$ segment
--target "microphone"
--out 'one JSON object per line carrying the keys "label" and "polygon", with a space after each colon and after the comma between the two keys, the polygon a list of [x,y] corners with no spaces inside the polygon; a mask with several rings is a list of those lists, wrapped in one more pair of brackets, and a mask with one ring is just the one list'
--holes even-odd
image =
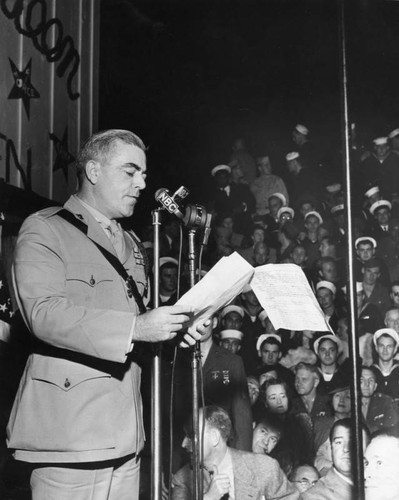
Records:
{"label": "microphone", "polygon": [[[174,197],[176,195],[170,196],[169,189],[161,188],[156,191],[155,196],[155,200],[159,202],[162,206],[164,208],[170,213],[176,215],[178,218],[183,219],[185,215],[181,211],[179,206]],[[179,190],[184,189],[183,185],[175,194],[179,197]],[[187,191],[188,195],[188,190],[184,190]]]}
{"label": "microphone", "polygon": [[206,219],[201,246],[206,247],[208,242],[209,237],[211,232],[211,228],[212,214],[207,213],[206,215]]}

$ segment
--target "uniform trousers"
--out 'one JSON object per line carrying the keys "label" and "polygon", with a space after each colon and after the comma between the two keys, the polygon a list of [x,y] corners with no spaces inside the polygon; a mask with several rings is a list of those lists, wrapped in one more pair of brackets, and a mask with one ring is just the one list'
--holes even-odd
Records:
{"label": "uniform trousers", "polygon": [[138,500],[139,496],[140,470],[140,459],[136,457],[121,459],[94,464],[58,465],[42,465],[34,469],[31,475],[32,500]]}

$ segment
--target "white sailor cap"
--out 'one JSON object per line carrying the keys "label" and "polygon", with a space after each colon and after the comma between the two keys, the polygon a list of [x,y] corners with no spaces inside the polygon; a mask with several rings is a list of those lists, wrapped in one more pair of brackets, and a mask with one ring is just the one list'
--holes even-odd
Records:
{"label": "white sailor cap", "polygon": [[342,343],[340,339],[335,335],[331,333],[330,333],[323,335],[314,341],[313,348],[313,349],[317,355],[319,347],[320,342],[327,339],[332,341],[332,342],[336,343],[338,350],[339,354],[342,350]]}
{"label": "white sailor cap", "polygon": [[372,215],[374,215],[375,211],[379,209],[380,208],[385,207],[391,210],[392,206],[392,204],[387,200],[378,200],[372,204],[369,210]]}
{"label": "white sailor cap", "polygon": [[232,312],[234,312],[238,313],[241,317],[242,319],[244,316],[244,311],[242,307],[235,305],[229,305],[225,307],[224,307],[221,312],[221,318],[223,318],[228,314]]}
{"label": "white sailor cap", "polygon": [[364,195],[367,197],[370,197],[380,192],[380,190],[378,186],[374,186],[367,190]]}
{"label": "white sailor cap", "polygon": [[305,126],[301,124],[297,124],[295,127],[295,130],[303,135],[308,135],[309,133],[309,129]]}
{"label": "white sailor cap", "polygon": [[330,211],[332,215],[336,214],[336,213],[344,210],[344,204],[339,204],[332,207]]}
{"label": "white sailor cap", "polygon": [[295,212],[291,207],[285,206],[279,209],[277,213],[277,218],[281,218],[279,217],[284,213],[290,213],[292,218],[294,218],[295,214]]}
{"label": "white sailor cap", "polygon": [[279,335],[271,333],[272,334],[261,334],[258,339],[256,344],[256,348],[259,354],[262,345],[264,342],[270,338],[272,338],[276,340],[281,346],[282,341],[281,337]]}
{"label": "white sailor cap", "polygon": [[322,280],[316,284],[316,290],[318,290],[322,288],[326,288],[332,292],[334,296],[336,293],[336,286],[331,282],[326,280]]}
{"label": "white sailor cap", "polygon": [[327,192],[331,193],[335,193],[340,191],[342,187],[340,183],[332,183],[334,184],[327,185],[326,188]]}
{"label": "white sailor cap", "polygon": [[159,266],[160,268],[164,265],[168,263],[171,263],[177,266],[178,266],[178,260],[172,257],[164,256],[159,259]]}
{"label": "white sailor cap", "polygon": [[231,167],[227,165],[223,164],[222,164],[215,166],[211,171],[211,175],[214,176],[219,172],[224,171],[228,172],[226,173],[231,173]]}
{"label": "white sailor cap", "polygon": [[281,193],[277,192],[272,194],[269,196],[269,200],[272,197],[276,197],[280,199],[282,201],[283,205],[283,206],[287,205],[287,201],[285,196]]}
{"label": "white sailor cap", "polygon": [[225,329],[220,332],[220,340],[231,338],[234,339],[241,341],[243,337],[243,332],[240,331],[235,329]]}
{"label": "white sailor cap", "polygon": [[366,242],[371,243],[374,249],[377,247],[377,243],[375,239],[369,236],[362,236],[364,237],[360,237],[355,240],[355,247],[359,246],[357,245],[363,242],[364,243]]}
{"label": "white sailor cap", "polygon": [[388,135],[389,139],[393,139],[395,137],[399,135],[399,128],[392,130]]}
{"label": "white sailor cap", "polygon": [[383,334],[388,335],[395,341],[397,347],[399,344],[399,336],[397,332],[392,328],[383,328],[378,330],[374,333],[373,340],[374,345],[377,346],[377,342],[378,340]]}
{"label": "white sailor cap", "polygon": [[298,152],[294,151],[295,152],[291,152],[286,155],[286,159],[287,161],[291,161],[296,159],[299,158],[300,154]]}
{"label": "white sailor cap", "polygon": [[373,142],[375,146],[379,146],[384,145],[388,143],[388,137],[378,137],[373,140]]}
{"label": "white sailor cap", "polygon": [[319,212],[315,211],[310,211],[305,215],[304,219],[306,222],[306,220],[309,216],[313,216],[317,218],[321,224],[323,223],[323,219],[320,214]]}

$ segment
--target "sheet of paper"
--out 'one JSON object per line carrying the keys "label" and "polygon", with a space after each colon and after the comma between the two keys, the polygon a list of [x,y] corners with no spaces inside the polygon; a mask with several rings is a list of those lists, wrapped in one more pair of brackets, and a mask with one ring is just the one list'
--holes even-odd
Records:
{"label": "sheet of paper", "polygon": [[303,330],[326,331],[331,330],[312,290],[301,268],[294,264],[267,264],[256,268],[250,284],[260,303],[267,313],[275,329],[281,328],[292,330]]}
{"label": "sheet of paper", "polygon": [[194,316],[189,326],[189,330],[204,321],[235,298],[249,282],[254,272],[254,268],[236,252],[229,256],[221,258],[210,271],[192,288],[178,300],[177,304],[189,305],[194,307]]}

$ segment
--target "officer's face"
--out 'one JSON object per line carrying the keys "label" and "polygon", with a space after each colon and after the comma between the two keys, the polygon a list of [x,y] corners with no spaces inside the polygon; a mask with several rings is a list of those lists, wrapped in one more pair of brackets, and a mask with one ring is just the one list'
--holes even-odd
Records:
{"label": "officer's face", "polygon": [[360,243],[358,246],[357,251],[359,258],[362,262],[365,262],[369,260],[373,257],[375,252],[373,247],[372,244],[368,243],[364,243],[364,244]]}
{"label": "officer's face", "polygon": [[92,173],[91,184],[93,187],[92,192],[94,199],[94,207],[110,219],[122,218],[131,216],[133,212],[141,191],[146,187],[146,159],[144,151],[134,145],[128,144],[118,141],[117,145],[107,158],[102,159],[98,162],[91,162],[95,167]]}
{"label": "officer's face", "polygon": [[323,341],[319,344],[318,355],[322,365],[329,366],[335,364],[337,359],[338,353],[337,345],[332,341],[327,339]]}
{"label": "officer's face", "polygon": [[396,343],[392,337],[388,336],[381,336],[377,341],[376,349],[378,356],[381,361],[387,362],[391,361],[396,353],[397,349]]}
{"label": "officer's face", "polygon": [[374,393],[377,387],[376,378],[373,372],[369,370],[363,368],[360,380],[361,393],[363,397],[370,398]]}

